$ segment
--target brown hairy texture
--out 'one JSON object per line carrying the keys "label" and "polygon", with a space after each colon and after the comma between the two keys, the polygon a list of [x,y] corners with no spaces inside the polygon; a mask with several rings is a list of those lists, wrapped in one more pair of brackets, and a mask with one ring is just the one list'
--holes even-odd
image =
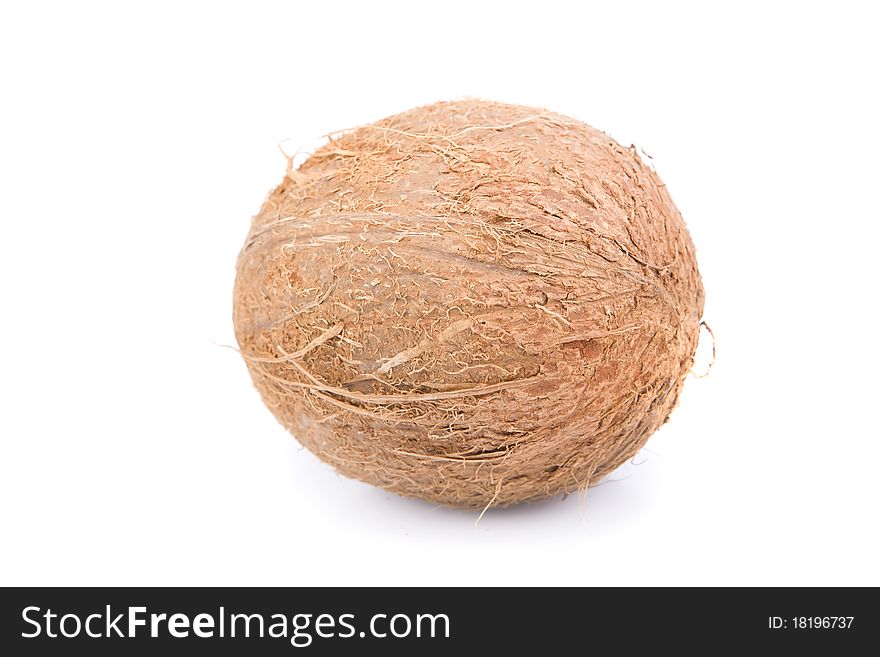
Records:
{"label": "brown hairy texture", "polygon": [[255,218],[239,258],[234,295],[234,323],[241,354],[266,405],[302,444],[342,473],[404,495],[470,508],[506,505],[585,489],[635,454],[674,408],[696,349],[704,295],[691,238],[663,183],[635,152],[580,121],[534,108],[472,100],[428,105],[335,136],[281,182]]}

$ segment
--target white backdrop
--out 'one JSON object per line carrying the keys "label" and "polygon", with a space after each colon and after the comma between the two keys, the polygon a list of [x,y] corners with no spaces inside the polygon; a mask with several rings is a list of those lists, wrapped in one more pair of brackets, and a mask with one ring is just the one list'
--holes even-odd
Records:
{"label": "white backdrop", "polygon": [[[878,127],[876,19],[862,3],[741,3],[725,11],[706,3],[447,2],[439,3],[26,3],[0,8],[0,346],[0,527],[0,584],[612,584],[880,584],[878,509],[877,349]],[[671,420],[636,459],[586,495],[490,513],[475,527],[476,514],[409,501],[340,477],[299,446],[262,405],[232,344],[231,301],[234,263],[252,215],[285,171],[277,144],[310,146],[323,134],[436,100],[468,96],[542,106],[577,117],[649,153],[691,228],[707,292],[706,317],[717,334],[718,361],[709,378],[689,380]]]}

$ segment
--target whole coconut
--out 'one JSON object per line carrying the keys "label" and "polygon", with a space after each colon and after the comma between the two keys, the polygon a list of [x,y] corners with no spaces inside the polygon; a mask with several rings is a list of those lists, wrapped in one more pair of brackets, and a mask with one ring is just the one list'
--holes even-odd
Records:
{"label": "whole coconut", "polygon": [[432,104],[340,134],[285,177],[254,219],[238,261],[234,300],[236,338],[255,384],[267,406],[302,444],[342,473],[404,495],[470,508],[505,505],[584,489],[634,455],[674,408],[697,345],[704,295],[692,241],[663,183],[635,152],[582,122],[541,109],[472,100]]}

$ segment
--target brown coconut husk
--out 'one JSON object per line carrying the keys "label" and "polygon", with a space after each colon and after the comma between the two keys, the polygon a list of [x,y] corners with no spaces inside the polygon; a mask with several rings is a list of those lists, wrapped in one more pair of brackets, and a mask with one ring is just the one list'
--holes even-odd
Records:
{"label": "brown coconut husk", "polygon": [[693,246],[681,216],[657,175],[635,152],[582,122],[541,109],[472,100],[425,106],[337,135],[282,180],[254,219],[238,261],[234,298],[234,323],[240,350],[265,404],[302,444],[342,473],[404,495],[470,508],[504,505],[585,489],[635,454],[672,411],[691,366],[699,334],[704,295]]}

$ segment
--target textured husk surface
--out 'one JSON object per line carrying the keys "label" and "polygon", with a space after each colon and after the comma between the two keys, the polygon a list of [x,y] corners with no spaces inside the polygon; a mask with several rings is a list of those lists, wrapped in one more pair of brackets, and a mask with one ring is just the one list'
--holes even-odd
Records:
{"label": "textured husk surface", "polygon": [[633,456],[670,414],[694,359],[704,298],[692,240],[663,183],[635,152],[582,122],[540,109],[471,100],[424,106],[332,137],[272,192],[253,222],[238,261],[234,297],[234,324],[240,351],[266,405],[303,445],[344,474],[404,495],[460,506],[483,507],[511,504],[584,489]]}

